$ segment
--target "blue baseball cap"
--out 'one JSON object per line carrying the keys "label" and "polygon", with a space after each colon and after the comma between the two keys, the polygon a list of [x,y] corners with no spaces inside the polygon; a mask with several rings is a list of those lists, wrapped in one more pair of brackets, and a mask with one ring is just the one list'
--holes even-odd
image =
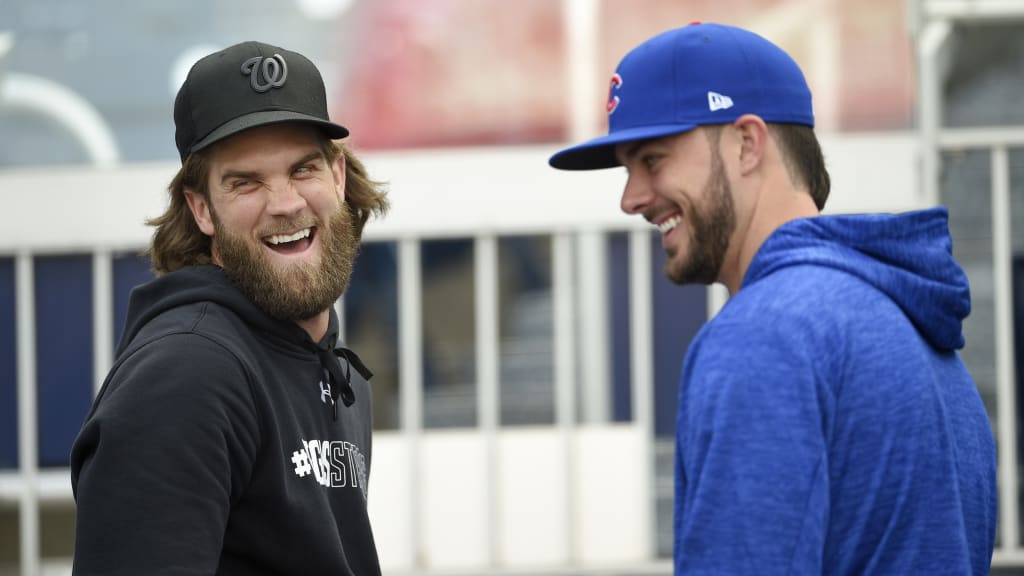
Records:
{"label": "blue baseball cap", "polygon": [[589,170],[619,166],[614,147],[621,143],[660,137],[686,132],[702,125],[731,123],[744,114],[755,114],[770,123],[792,123],[814,126],[811,94],[801,69],[785,51],[761,36],[737,27],[708,23],[694,23],[656,35],[638,46],[623,58],[611,80],[608,98],[608,134],[558,152],[549,159],[551,167],[567,170]]}

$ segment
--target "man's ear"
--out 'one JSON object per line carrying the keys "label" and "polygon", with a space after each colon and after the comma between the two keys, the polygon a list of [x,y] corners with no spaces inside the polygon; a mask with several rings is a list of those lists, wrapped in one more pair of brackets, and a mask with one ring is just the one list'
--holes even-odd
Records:
{"label": "man's ear", "polygon": [[215,236],[215,227],[212,218],[211,211],[208,199],[203,195],[186,187],[184,190],[185,197],[197,225],[204,234],[211,237]]}
{"label": "man's ear", "polygon": [[769,137],[767,125],[761,117],[751,114],[746,114],[737,119],[733,124],[736,129],[741,142],[740,170],[742,175],[748,175],[759,167],[764,160]]}

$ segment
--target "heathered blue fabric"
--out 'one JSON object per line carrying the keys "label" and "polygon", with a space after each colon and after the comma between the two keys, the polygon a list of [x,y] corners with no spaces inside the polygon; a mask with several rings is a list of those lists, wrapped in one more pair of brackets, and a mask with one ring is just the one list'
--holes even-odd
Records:
{"label": "heathered blue fabric", "polygon": [[695,338],[684,363],[677,424],[675,563],[676,574],[983,575],[989,572],[996,522],[996,458],[992,430],[976,386],[956,351],[964,346],[961,323],[971,309],[965,272],[952,260],[947,211],[936,208],[898,215],[824,216],[790,222],[775,231],[754,257],[741,288]]}

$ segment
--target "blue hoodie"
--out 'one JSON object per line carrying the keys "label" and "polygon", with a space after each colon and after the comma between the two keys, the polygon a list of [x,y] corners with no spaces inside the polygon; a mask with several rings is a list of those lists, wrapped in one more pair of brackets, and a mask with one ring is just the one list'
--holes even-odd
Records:
{"label": "blue hoodie", "polygon": [[961,324],[971,309],[966,274],[953,259],[945,208],[898,215],[825,216],[788,222],[769,237],[753,259],[739,291],[695,339],[685,359],[677,424],[675,562],[676,574],[901,574],[988,574],[994,543],[997,499],[995,449],[991,426],[977,388],[956,351],[964,346]]}

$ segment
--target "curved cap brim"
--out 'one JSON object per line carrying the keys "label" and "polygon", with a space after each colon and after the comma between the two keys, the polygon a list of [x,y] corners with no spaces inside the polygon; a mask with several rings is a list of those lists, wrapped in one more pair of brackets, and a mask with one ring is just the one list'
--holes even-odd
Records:
{"label": "curved cap brim", "polygon": [[565,170],[588,170],[609,168],[622,165],[615,155],[615,147],[623,143],[651,139],[690,131],[696,128],[696,124],[673,124],[671,125],[645,126],[619,130],[611,134],[591,140],[563,150],[551,156],[549,160],[549,165],[555,168]]}
{"label": "curved cap brim", "polygon": [[190,153],[198,151],[212,144],[245,130],[256,127],[287,122],[297,122],[310,124],[320,128],[330,139],[340,139],[349,135],[348,129],[343,126],[306,114],[280,110],[271,110],[251,113],[234,119],[218,127],[191,147]]}

